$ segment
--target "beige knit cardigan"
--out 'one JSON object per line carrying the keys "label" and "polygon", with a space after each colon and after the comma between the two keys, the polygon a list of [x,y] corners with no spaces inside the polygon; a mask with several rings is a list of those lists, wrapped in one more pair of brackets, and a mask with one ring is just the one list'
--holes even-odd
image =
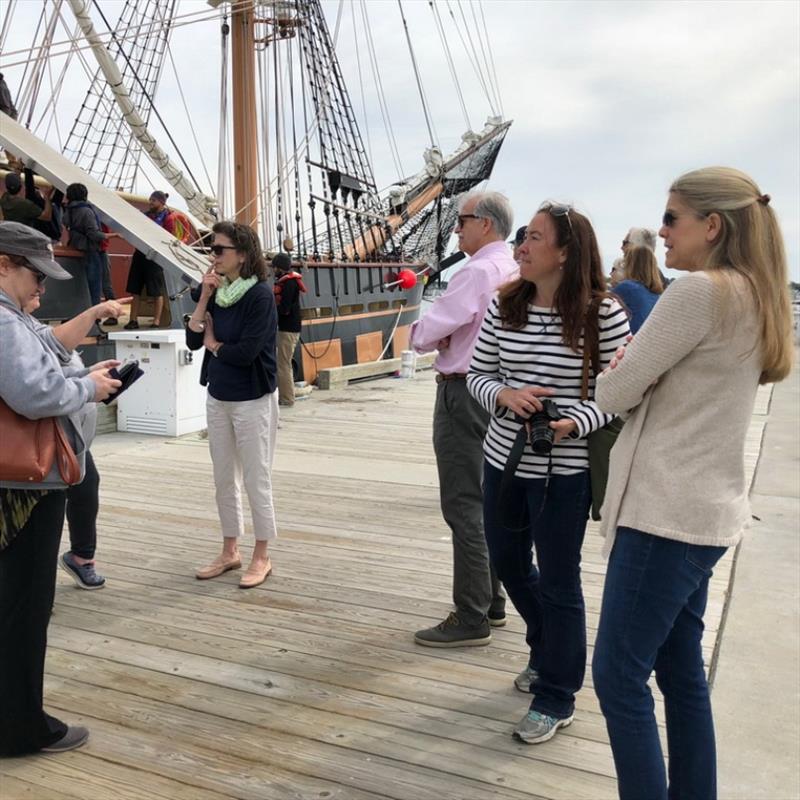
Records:
{"label": "beige knit cardigan", "polygon": [[759,328],[751,296],[742,278],[731,272],[728,283],[712,279],[707,272],[693,272],[671,284],[627,348],[619,365],[598,378],[595,399],[603,411],[630,415],[611,453],[609,479],[602,515],[601,533],[606,537],[603,553],[610,553],[618,525],[663,537],[700,545],[735,546],[751,518],[744,464],[744,446],[762,367],[757,341]]}

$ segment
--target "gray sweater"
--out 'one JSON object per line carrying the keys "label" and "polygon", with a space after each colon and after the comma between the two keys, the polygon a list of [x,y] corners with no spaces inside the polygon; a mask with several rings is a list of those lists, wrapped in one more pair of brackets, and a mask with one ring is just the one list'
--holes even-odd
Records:
{"label": "gray sweater", "polygon": [[[58,417],[79,461],[83,473],[85,462],[85,453],[89,446],[93,428],[92,415],[86,413],[85,405],[94,401],[95,384],[82,370],[74,371],[69,367],[65,370],[57,354],[57,346],[46,344],[43,332],[37,331],[38,321],[23,312],[4,292],[0,291],[0,396],[12,410],[30,419],[37,419],[54,416]],[[0,482],[0,487],[30,489],[66,488],[55,465],[43,482],[33,485],[27,482]],[[2,446],[2,431],[0,431],[0,446]]]}
{"label": "gray sweater", "polygon": [[729,291],[704,272],[694,272],[672,283],[626,350],[620,364],[597,380],[596,401],[603,411],[624,414],[633,409],[611,453],[609,481],[602,516],[601,532],[606,538],[604,553],[610,553],[618,525],[633,528],[658,536],[700,545],[727,546],[736,545],[751,517],[744,463],[744,445],[762,369],[759,347],[759,326],[754,303],[743,278],[731,272]]}

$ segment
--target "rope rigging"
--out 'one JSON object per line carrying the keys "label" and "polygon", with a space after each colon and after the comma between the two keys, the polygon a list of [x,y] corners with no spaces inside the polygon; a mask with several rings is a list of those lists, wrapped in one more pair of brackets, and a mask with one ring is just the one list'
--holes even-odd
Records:
{"label": "rope rigging", "polygon": [[424,89],[419,68],[413,47],[407,21],[403,9],[402,0],[397,0],[400,13],[403,24],[410,56],[421,101],[426,124],[430,138],[431,145],[435,147],[438,141],[438,135],[434,136],[434,130],[426,95]]}
{"label": "rope rigging", "polygon": [[439,12],[438,8],[433,0],[429,0],[429,6],[433,14],[438,33],[442,44],[450,72],[465,122],[467,130],[473,130],[469,117],[460,83],[442,21]]}

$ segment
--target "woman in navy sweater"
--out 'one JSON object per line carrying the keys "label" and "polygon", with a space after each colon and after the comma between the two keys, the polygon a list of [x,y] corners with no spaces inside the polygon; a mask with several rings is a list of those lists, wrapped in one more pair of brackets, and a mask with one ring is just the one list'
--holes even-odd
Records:
{"label": "woman in navy sweater", "polygon": [[655,256],[649,247],[633,246],[627,249],[623,261],[623,269],[624,279],[613,287],[611,291],[620,299],[629,312],[631,333],[635,334],[645,321],[665,289]]}
{"label": "woman in navy sweater", "polygon": [[187,345],[191,350],[206,349],[201,372],[201,384],[207,386],[207,427],[216,491],[216,499],[223,537],[223,548],[220,555],[196,573],[197,579],[210,579],[242,566],[237,542],[243,533],[241,489],[243,483],[251,506],[256,543],[250,565],[240,581],[239,588],[251,588],[263,582],[272,571],[267,545],[277,534],[272,495],[271,478],[278,414],[276,367],[277,314],[273,294],[266,283],[267,268],[257,235],[247,226],[230,222],[219,222],[213,226],[212,266],[204,277],[197,306],[187,325]]}

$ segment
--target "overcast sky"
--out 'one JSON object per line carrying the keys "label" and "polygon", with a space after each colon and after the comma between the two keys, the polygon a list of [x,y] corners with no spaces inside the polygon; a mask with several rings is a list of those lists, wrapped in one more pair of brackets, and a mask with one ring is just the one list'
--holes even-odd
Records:
{"label": "overcast sky", "polygon": [[[670,181],[686,170],[714,164],[732,165],[751,174],[771,199],[783,225],[792,277],[800,281],[800,4],[793,0],[658,2],[483,0],[482,4],[506,118],[514,120],[488,186],[508,194],[516,213],[516,225],[524,225],[544,198],[569,201],[589,215],[595,225],[607,269],[619,254],[620,243],[629,226],[658,227]],[[421,109],[396,0],[368,0],[368,11],[382,65],[381,75],[405,173],[414,174],[422,164],[422,152],[430,142]],[[172,50],[212,178],[216,170],[216,110],[219,84],[218,25],[212,23],[175,28]],[[404,0],[403,4],[440,145],[446,154],[456,148],[466,127],[428,0]],[[473,129],[479,130],[491,110],[448,13],[450,7],[462,22],[455,0],[438,0]],[[364,43],[360,52],[376,180],[383,187],[398,179],[378,111]],[[165,71],[158,105],[196,170],[201,173],[169,67]],[[342,66],[360,121],[362,117],[352,16],[361,6],[345,0],[339,40]],[[17,4],[15,26],[29,15],[31,25],[38,17],[38,3]],[[322,1],[332,29],[340,6],[339,0]],[[462,0],[468,21],[481,14],[477,0]],[[182,0],[179,13],[206,8],[201,0]],[[3,56],[0,65],[12,85],[16,72]],[[121,9],[121,2],[102,0],[104,10]]]}

